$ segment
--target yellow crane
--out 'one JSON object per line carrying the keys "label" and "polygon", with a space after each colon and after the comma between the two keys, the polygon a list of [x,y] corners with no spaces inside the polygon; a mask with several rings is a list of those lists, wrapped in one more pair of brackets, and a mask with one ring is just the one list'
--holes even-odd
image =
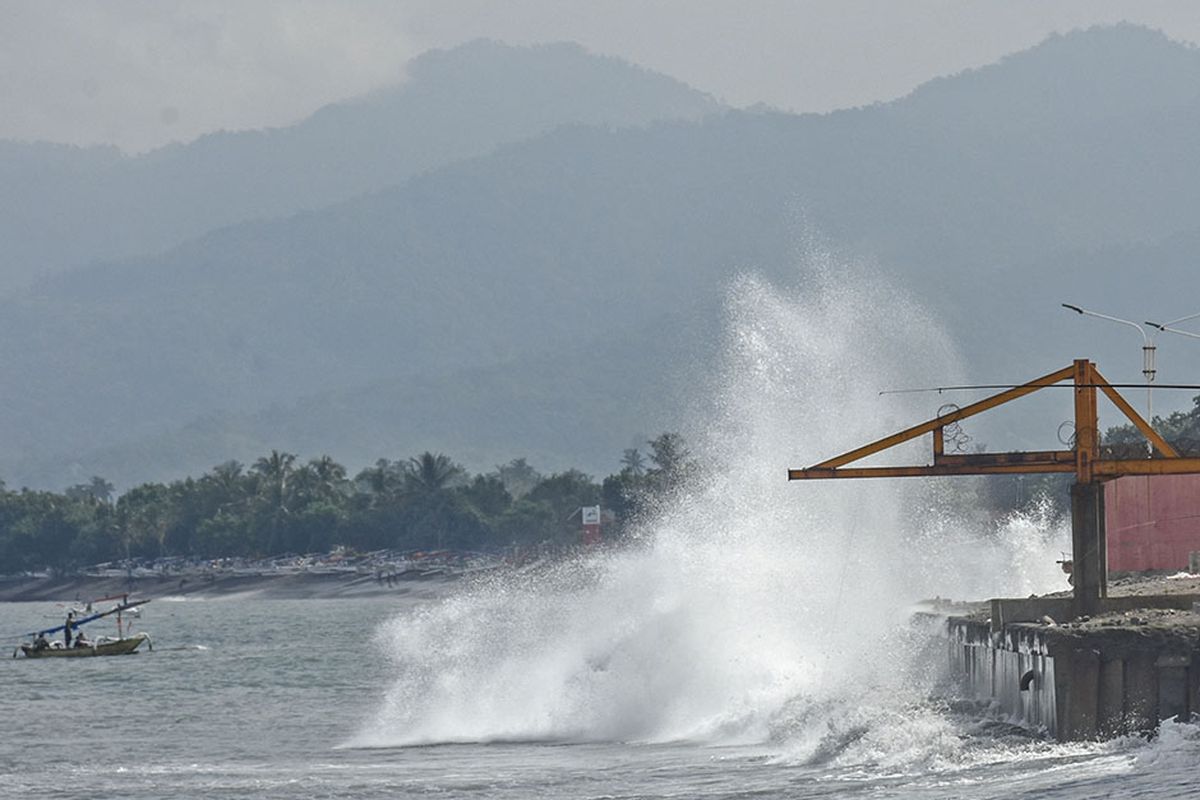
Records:
{"label": "yellow crane", "polygon": [[[803,469],[788,469],[789,480],[1051,473],[1075,473],[1076,480],[1071,489],[1074,597],[1076,614],[1093,614],[1101,610],[1107,591],[1106,549],[1102,482],[1122,476],[1200,473],[1200,458],[1181,457],[1132,407],[1088,359],[1076,359],[1072,365]],[[945,453],[945,428],[1016,399],[1067,381],[1073,381],[1075,438],[1072,449],[1040,451],[965,454]],[[1149,441],[1153,453],[1143,458],[1101,458],[1096,391],[1102,392]],[[927,434],[932,434],[932,464],[907,466],[851,467],[855,462]]]}

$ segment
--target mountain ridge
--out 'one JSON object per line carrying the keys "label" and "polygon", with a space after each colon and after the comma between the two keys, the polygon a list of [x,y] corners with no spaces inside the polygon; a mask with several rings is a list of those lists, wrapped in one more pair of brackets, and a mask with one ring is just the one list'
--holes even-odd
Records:
{"label": "mountain ridge", "polygon": [[400,182],[427,169],[489,152],[499,145],[534,136],[565,124],[643,125],[672,115],[693,119],[721,108],[713,99],[677,81],[614,58],[593,55],[577,45],[515,47],[479,40],[415,59],[415,77],[398,86],[351,101],[327,105],[294,125],[256,131],[214,132],[186,144],[169,145],[139,156],[123,156],[112,147],[68,148],[40,143],[0,142],[0,172],[12,181],[0,187],[0,236],[9,244],[0,255],[0,291],[26,285],[32,278],[76,265],[157,253],[213,229],[250,220],[274,218],[322,207]]}
{"label": "mountain ridge", "polygon": [[[1200,202],[1200,158],[1191,146],[1200,131],[1200,106],[1183,93],[1151,114],[1071,131],[1071,120],[1097,118],[1053,103],[999,135],[940,88],[944,106],[915,113],[890,104],[819,116],[737,111],[622,130],[569,126],[415,175],[402,184],[292,217],[222,229],[155,257],[78,271],[0,303],[0,356],[22,380],[0,388],[10,418],[0,424],[9,445],[5,472],[23,481],[40,453],[85,453],[120,447],[123,441],[160,442],[159,464],[170,461],[170,436],[196,418],[229,419],[230,430],[258,425],[255,442],[285,449],[304,418],[304,399],[343,386],[347,397],[387,380],[429,387],[437,413],[477,431],[480,420],[524,420],[522,397],[557,390],[580,431],[589,427],[584,381],[575,390],[536,367],[590,349],[607,354],[597,370],[615,376],[624,365],[650,387],[639,359],[702,359],[703,348],[669,351],[651,335],[640,350],[604,349],[605,340],[643,329],[657,314],[711,314],[733,274],[746,269],[783,284],[796,279],[798,243],[807,225],[853,258],[873,259],[887,276],[935,307],[969,359],[1021,372],[1027,362],[1059,366],[1095,344],[1122,353],[1118,333],[1034,321],[1033,311],[1099,288],[1125,302],[1152,302],[1187,277],[1183,255],[1198,227],[1189,211]],[[587,465],[602,452],[617,453],[644,424],[646,413],[631,406],[625,418],[588,432],[589,454],[552,454],[555,444],[495,441],[497,462],[541,449],[549,462]],[[1120,57],[1109,51],[1126,36],[1134,47],[1180,47],[1133,29],[1073,34],[1017,66],[1012,83],[1029,85],[1023,66],[1043,58]],[[416,440],[425,421],[417,408],[363,404],[382,452],[358,454],[369,460]],[[1150,276],[1118,268],[1125,251],[1163,262]],[[279,404],[293,421],[278,431],[254,415]],[[663,395],[658,421],[677,417],[683,398]],[[1099,72],[1072,61],[1065,73],[1086,81]],[[995,118],[1020,117],[1018,107],[990,109]],[[971,126],[939,124],[957,114],[976,120]],[[1159,60],[1191,64],[1191,49]],[[1105,39],[1105,53],[1086,45],[1089,35]],[[512,387],[504,368],[531,383]],[[37,474],[54,475],[54,464],[42,461]],[[492,405],[486,412],[475,403],[481,391]]]}

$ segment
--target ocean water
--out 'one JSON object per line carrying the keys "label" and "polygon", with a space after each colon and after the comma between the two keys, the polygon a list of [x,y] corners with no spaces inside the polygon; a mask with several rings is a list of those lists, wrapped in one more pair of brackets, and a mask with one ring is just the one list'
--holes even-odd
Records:
{"label": "ocean water", "polygon": [[[1153,737],[1060,746],[1015,729],[978,706],[949,702],[938,644],[910,623],[912,602],[925,597],[981,598],[1065,588],[1056,560],[1069,545],[1068,529],[1044,509],[1000,521],[980,517],[971,482],[847,481],[787,483],[786,468],[807,465],[932,416],[942,400],[919,395],[878,395],[880,388],[957,383],[961,373],[954,350],[932,316],[881,277],[818,253],[790,290],[744,276],[730,289],[721,364],[691,376],[697,409],[684,432],[700,465],[699,474],[646,518],[622,547],[591,552],[561,563],[446,585],[438,597],[283,602],[246,597],[184,602],[162,598],[148,606],[141,626],[155,637],[156,650],[131,657],[64,661],[5,660],[0,675],[0,797],[254,797],[709,798],[821,797],[998,798],[1193,797],[1200,727],[1170,721]],[[35,629],[62,616],[52,604],[0,604],[0,632]],[[924,464],[929,442],[917,442],[892,457]]]}
{"label": "ocean water", "polygon": [[[439,601],[382,600],[286,601],[243,599],[155,603],[147,607],[140,626],[153,633],[155,650],[129,657],[57,661],[5,660],[1,669],[0,796],[79,798],[373,798],[396,797],[560,798],[797,797],[1010,798],[1195,797],[1195,765],[1200,755],[1200,728],[1168,722],[1154,741],[1132,738],[1107,743],[1061,745],[1042,741],[989,720],[979,709],[953,707],[927,697],[912,696],[899,704],[866,690],[814,707],[790,708],[789,727],[757,742],[623,740],[586,737],[500,738],[406,745],[360,742],[378,732],[396,676],[394,656],[375,630],[426,615]],[[58,614],[53,603],[0,604],[0,630],[13,630]]]}

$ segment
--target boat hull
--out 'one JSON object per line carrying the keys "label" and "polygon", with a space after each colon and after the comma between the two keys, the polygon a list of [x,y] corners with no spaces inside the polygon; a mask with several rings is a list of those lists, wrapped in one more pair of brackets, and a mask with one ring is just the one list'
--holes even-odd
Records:
{"label": "boat hull", "polygon": [[135,653],[142,643],[149,640],[148,634],[140,633],[131,637],[85,647],[34,649],[32,645],[21,645],[21,650],[27,658],[75,658],[99,656],[124,655]]}

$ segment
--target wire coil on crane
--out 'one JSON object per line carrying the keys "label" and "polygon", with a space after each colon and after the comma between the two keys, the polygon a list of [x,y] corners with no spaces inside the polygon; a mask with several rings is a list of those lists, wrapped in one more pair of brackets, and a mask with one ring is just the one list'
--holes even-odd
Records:
{"label": "wire coil on crane", "polygon": [[[956,420],[943,426],[943,446],[946,452],[953,453],[965,453],[972,437],[963,430],[961,424]],[[960,407],[953,403],[947,403],[938,408],[937,417],[944,417],[959,411]]]}

